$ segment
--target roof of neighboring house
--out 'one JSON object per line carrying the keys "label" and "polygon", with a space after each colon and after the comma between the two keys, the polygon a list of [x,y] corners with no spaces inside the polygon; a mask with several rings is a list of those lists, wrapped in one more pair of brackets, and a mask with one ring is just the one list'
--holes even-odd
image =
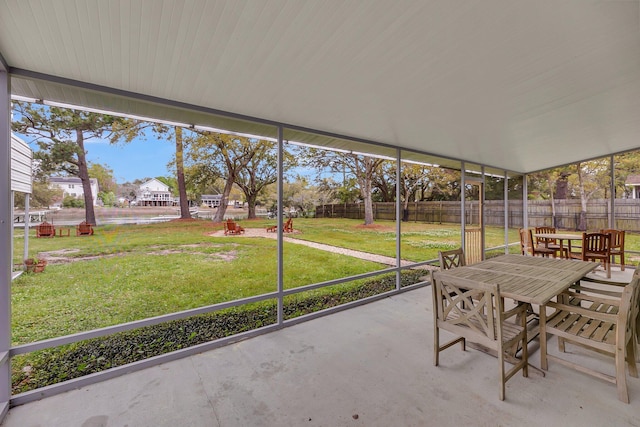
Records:
{"label": "roof of neighboring house", "polygon": [[214,200],[218,199],[218,200],[222,198],[222,196],[221,194],[211,195],[203,195],[205,194],[201,195],[201,199],[204,200]]}
{"label": "roof of neighboring house", "polygon": [[640,175],[629,175],[626,180],[625,185],[636,186],[640,185]]}
{"label": "roof of neighboring house", "polygon": [[145,189],[144,187],[150,185],[148,184],[153,183],[161,185],[161,186],[166,189],[161,191],[169,191],[169,186],[164,183],[161,181],[155,178],[153,178],[142,183],[139,187],[141,189]]}

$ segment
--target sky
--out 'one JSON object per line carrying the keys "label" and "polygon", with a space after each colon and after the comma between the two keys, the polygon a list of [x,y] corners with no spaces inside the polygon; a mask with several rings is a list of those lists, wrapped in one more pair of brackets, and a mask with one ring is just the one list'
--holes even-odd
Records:
{"label": "sky", "polygon": [[[175,152],[175,144],[166,140],[158,140],[154,137],[141,138],[133,139],[132,143],[112,145],[106,140],[89,139],[85,141],[85,149],[87,153],[87,160],[92,163],[99,163],[113,170],[114,180],[119,184],[133,181],[137,179],[152,178],[160,176],[173,176],[174,172],[168,169],[167,164],[173,160]],[[37,151],[38,147],[31,136],[23,135],[18,135],[23,141],[28,142],[33,150]]]}
{"label": "sky", "polygon": [[146,139],[138,138],[127,144],[112,145],[105,141],[85,141],[85,148],[87,152],[87,160],[92,163],[98,163],[104,165],[113,170],[114,179],[119,184],[126,182],[131,182],[137,179],[152,178],[160,176],[173,176],[174,172],[169,170],[167,164],[172,161],[175,153],[175,144],[166,140],[159,140],[151,137]]}

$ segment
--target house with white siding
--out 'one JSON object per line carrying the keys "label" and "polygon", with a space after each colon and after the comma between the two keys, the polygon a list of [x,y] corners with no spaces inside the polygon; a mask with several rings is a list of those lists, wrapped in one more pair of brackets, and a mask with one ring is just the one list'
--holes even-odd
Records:
{"label": "house with white siding", "polygon": [[171,193],[170,187],[157,179],[153,178],[141,184],[136,194],[136,204],[139,206],[174,206],[176,202]]}
{"label": "house with white siding", "polygon": [[[65,197],[67,196],[71,196],[77,199],[84,199],[84,190],[81,179],[78,177],[49,177],[49,184],[50,188],[56,187],[62,189]],[[93,205],[96,206],[98,201],[99,186],[96,178],[90,178],[90,182]]]}

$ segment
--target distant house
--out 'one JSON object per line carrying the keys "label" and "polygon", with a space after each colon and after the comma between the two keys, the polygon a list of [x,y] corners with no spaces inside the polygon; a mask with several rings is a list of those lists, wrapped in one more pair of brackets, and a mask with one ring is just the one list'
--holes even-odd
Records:
{"label": "distant house", "polygon": [[216,194],[218,195],[202,195],[201,198],[201,203],[211,208],[216,208],[220,206],[221,198],[222,200],[222,195],[220,194]]}
{"label": "distant house", "polygon": [[640,175],[629,175],[626,180],[625,185],[627,187],[630,194],[629,198],[636,199],[640,199]]}
{"label": "distant house", "polygon": [[[84,191],[81,179],[77,177],[49,177],[49,184],[50,188],[56,187],[62,189],[65,197],[67,196],[71,196],[78,199],[84,199]],[[93,206],[97,205],[99,188],[97,178],[90,178],[90,183],[91,187]],[[56,205],[60,206],[61,202]]]}
{"label": "distant house", "polygon": [[176,202],[175,201],[171,194],[169,186],[154,178],[154,179],[149,180],[140,185],[136,195],[136,204],[139,206],[174,206]]}

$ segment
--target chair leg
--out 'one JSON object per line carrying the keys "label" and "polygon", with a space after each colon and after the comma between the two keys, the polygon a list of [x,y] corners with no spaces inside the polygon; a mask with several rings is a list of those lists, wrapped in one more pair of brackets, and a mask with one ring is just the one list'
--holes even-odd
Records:
{"label": "chair leg", "polygon": [[440,351],[439,344],[439,328],[436,326],[434,326],[434,366],[438,366],[439,364],[439,349]]}
{"label": "chair leg", "polygon": [[625,403],[629,403],[628,391],[626,381],[625,358],[623,349],[617,349],[615,354],[616,376],[616,382],[618,395],[618,399]]}
{"label": "chair leg", "polygon": [[636,359],[635,348],[636,345],[634,340],[630,339],[627,344],[627,349],[626,355],[629,372],[630,376],[635,377],[633,378],[638,378],[638,371],[636,363]]}
{"label": "chair leg", "polygon": [[504,351],[500,348],[498,357],[499,361],[500,386],[500,390],[499,397],[501,401],[505,400],[505,378],[504,355]]}

